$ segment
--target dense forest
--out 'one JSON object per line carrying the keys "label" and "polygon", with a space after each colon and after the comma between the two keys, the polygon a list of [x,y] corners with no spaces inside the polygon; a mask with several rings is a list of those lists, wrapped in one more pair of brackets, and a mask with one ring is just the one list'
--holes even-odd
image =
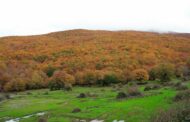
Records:
{"label": "dense forest", "polygon": [[135,80],[139,81],[160,79],[162,81],[168,81],[172,77],[178,77],[184,80],[189,79],[190,69],[190,34],[168,33],[142,32],[138,31],[102,31],[80,30],[69,30],[71,31],[56,32],[42,35],[30,36],[24,36],[4,37],[0,38],[0,91],[21,91],[31,89],[47,88],[48,86],[52,89],[60,89],[64,86],[81,85],[100,85],[105,86],[114,83],[126,83]]}

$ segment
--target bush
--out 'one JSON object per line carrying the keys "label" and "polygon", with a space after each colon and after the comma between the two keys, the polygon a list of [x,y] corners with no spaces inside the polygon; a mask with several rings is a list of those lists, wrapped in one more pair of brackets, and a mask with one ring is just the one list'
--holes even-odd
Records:
{"label": "bush", "polygon": [[150,121],[153,122],[189,122],[190,120],[190,105],[189,103],[190,101],[185,101],[181,102],[174,106],[168,110],[166,111],[167,110],[162,110],[156,115],[152,117]]}
{"label": "bush", "polygon": [[66,84],[68,85],[68,84],[72,85],[75,81],[74,77],[72,75],[65,73],[67,72],[61,71],[56,71],[53,76],[49,82],[49,86],[50,90],[57,90],[64,89]]}
{"label": "bush", "polygon": [[80,93],[78,97],[77,95],[77,98],[86,98],[86,94],[84,93]]}
{"label": "bush", "polygon": [[86,71],[84,75],[84,83],[85,81],[88,85],[92,85],[95,84],[97,80],[96,77],[95,73],[92,71]]}
{"label": "bush", "polygon": [[88,92],[87,91],[86,96],[91,97],[95,97],[99,96],[95,93]]}
{"label": "bush", "polygon": [[189,59],[188,57],[187,62],[186,64],[189,69],[190,69],[190,57]]}
{"label": "bush", "polygon": [[171,79],[174,75],[174,69],[173,65],[169,64],[160,64],[157,68],[157,72],[158,70],[157,75],[157,76],[160,80],[162,82],[166,82],[171,80]]}
{"label": "bush", "polygon": [[40,71],[34,71],[32,74],[30,81],[26,83],[28,89],[35,89],[44,88],[48,86],[48,82],[46,82],[47,78],[46,74],[44,72]]}
{"label": "bush", "polygon": [[32,95],[32,92],[28,92],[25,94],[29,95]]}
{"label": "bush", "polygon": [[188,88],[188,87],[180,82],[177,83],[173,86],[177,89],[175,90],[187,90]]}
{"label": "bush", "polygon": [[86,84],[83,78],[84,77],[84,73],[82,72],[77,72],[75,75],[76,84],[81,85],[85,85]]}
{"label": "bush", "polygon": [[46,118],[44,117],[40,117],[38,121],[39,122],[48,122]]}
{"label": "bush", "polygon": [[41,55],[34,57],[34,60],[37,62],[42,63],[48,59],[48,56],[44,55]]}
{"label": "bush", "polygon": [[156,80],[157,76],[157,69],[156,68],[152,68],[149,72],[149,80]]}
{"label": "bush", "polygon": [[72,113],[76,113],[81,112],[81,109],[80,108],[76,108],[72,110]]}
{"label": "bush", "polygon": [[11,99],[11,98],[10,94],[3,94],[1,95],[0,96],[0,102],[6,99]]}
{"label": "bush", "polygon": [[183,81],[186,81],[190,80],[190,68],[186,67],[183,67],[182,72],[182,77]]}
{"label": "bush", "polygon": [[123,71],[123,74],[126,82],[129,83],[127,82],[132,81],[133,78],[132,73],[130,70],[126,69]]}
{"label": "bush", "polygon": [[129,87],[127,90],[128,95],[131,96],[141,96],[142,95],[137,86],[131,86],[133,87]]}
{"label": "bush", "polygon": [[26,88],[26,83],[21,79],[17,79],[19,78],[15,79],[5,84],[4,88],[3,89],[8,92],[9,91],[24,91]]}
{"label": "bush", "polygon": [[144,89],[144,91],[155,90],[160,88],[160,86],[156,84],[152,84],[150,85],[146,85]]}
{"label": "bush", "polygon": [[142,81],[150,79],[149,78],[149,76],[147,71],[143,69],[137,69],[133,71],[133,79],[138,81]]}
{"label": "bush", "polygon": [[65,84],[64,89],[66,91],[72,91],[72,84]]}
{"label": "bush", "polygon": [[178,92],[174,98],[174,101],[179,101],[186,100],[190,100],[190,90],[184,90],[186,91],[182,91]]}
{"label": "bush", "polygon": [[48,77],[54,76],[53,75],[56,70],[56,68],[52,66],[49,65],[49,66],[44,69],[44,71]]}
{"label": "bush", "polygon": [[49,86],[50,90],[58,90],[63,89],[65,84],[63,83],[65,82],[60,79],[56,78],[53,79],[49,81]]}
{"label": "bush", "polygon": [[144,91],[147,91],[152,90],[152,86],[151,85],[147,85],[146,87],[145,85]]}
{"label": "bush", "polygon": [[49,95],[49,92],[47,91],[42,94],[44,95]]}
{"label": "bush", "polygon": [[118,99],[123,99],[127,97],[127,94],[123,92],[119,92],[116,97]]}
{"label": "bush", "polygon": [[109,74],[105,74],[103,78],[103,79],[96,80],[98,81],[96,82],[102,86],[109,86],[107,85],[118,83],[119,81],[116,75],[117,74],[111,73],[107,73]]}
{"label": "bush", "polygon": [[11,98],[10,94],[4,94],[4,98],[7,99],[11,99]]}
{"label": "bush", "polygon": [[4,100],[4,97],[2,96],[0,96],[0,102]]}

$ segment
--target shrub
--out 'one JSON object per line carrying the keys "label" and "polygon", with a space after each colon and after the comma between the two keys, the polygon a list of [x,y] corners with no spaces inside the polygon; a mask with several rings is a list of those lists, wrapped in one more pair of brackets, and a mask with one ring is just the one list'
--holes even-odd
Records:
{"label": "shrub", "polygon": [[64,88],[64,84],[65,86],[63,75],[64,77],[64,72],[60,71],[59,71],[55,72],[55,73],[49,82],[50,91],[51,90],[59,90]]}
{"label": "shrub", "polygon": [[102,86],[109,86],[107,85],[118,83],[119,81],[117,77],[114,73],[108,73],[104,75],[103,79],[96,80],[98,81],[96,82]]}
{"label": "shrub", "polygon": [[6,84],[11,81],[11,75],[6,73],[1,73],[0,71],[0,92],[3,91],[4,91],[5,84]]}
{"label": "shrub", "polygon": [[189,115],[190,117],[190,105],[189,103],[190,101],[182,101],[184,102],[180,102],[176,105],[172,107],[168,110],[167,111],[165,110],[161,110],[159,113],[152,117],[150,121],[153,122],[189,122],[190,120]]}
{"label": "shrub", "polygon": [[24,91],[26,87],[26,83],[21,79],[17,79],[19,78],[15,79],[5,84],[4,89],[6,91]]}
{"label": "shrub", "polygon": [[84,82],[85,82],[90,85],[91,85],[95,84],[97,80],[96,77],[95,73],[92,71],[86,71],[84,75]]}
{"label": "shrub", "polygon": [[6,99],[11,99],[11,98],[10,94],[5,93],[7,94],[1,94],[0,97],[0,102]]}
{"label": "shrub", "polygon": [[65,84],[73,86],[71,85],[75,83],[75,79],[74,76],[66,73],[64,76],[64,80],[63,78]]}
{"label": "shrub", "polygon": [[156,68],[152,68],[149,72],[149,80],[156,80],[157,76],[157,72]]}
{"label": "shrub", "polygon": [[86,94],[84,93],[80,93],[78,97],[77,95],[77,98],[86,98]]}
{"label": "shrub", "polygon": [[123,92],[119,92],[116,97],[118,99],[123,99],[127,97],[127,94]]}
{"label": "shrub", "polygon": [[76,108],[72,110],[72,113],[76,113],[81,112],[81,109],[80,108]]}
{"label": "shrub", "polygon": [[44,72],[40,71],[34,71],[32,74],[31,78],[29,82],[27,82],[27,88],[30,89],[36,89],[43,88],[47,87],[48,83],[46,82],[47,78],[46,74]]}
{"label": "shrub", "polygon": [[40,117],[38,121],[39,122],[49,122],[46,120],[48,119],[44,117]]}
{"label": "shrub", "polygon": [[156,85],[146,85],[144,89],[144,91],[155,90],[160,88],[160,86],[155,84]]}
{"label": "shrub", "polygon": [[187,90],[189,88],[187,86],[183,85],[179,86],[175,89],[178,90]]}
{"label": "shrub", "polygon": [[157,73],[159,80],[160,78],[161,82],[165,82],[170,81],[172,77],[174,74],[174,69],[173,65],[169,64],[160,64],[157,68],[158,73],[157,71],[158,75]]}
{"label": "shrub", "polygon": [[10,94],[4,94],[4,98],[6,99],[10,99],[11,98]]}
{"label": "shrub", "polygon": [[190,90],[184,90],[186,91],[182,91],[178,92],[174,98],[174,101],[179,101],[186,100],[190,100]]}
{"label": "shrub", "polygon": [[67,84],[68,86],[68,84],[72,85],[75,81],[74,77],[72,75],[65,73],[67,72],[61,71],[56,71],[53,76],[49,82],[49,86],[50,90],[57,90],[64,89],[65,85]]}
{"label": "shrub", "polygon": [[49,86],[50,90],[59,90],[64,88],[64,82],[60,79],[56,78],[49,81]]}
{"label": "shrub", "polygon": [[147,85],[146,87],[145,85],[144,91],[147,91],[152,90],[152,86],[151,85]]}
{"label": "shrub", "polygon": [[2,96],[0,96],[0,102],[4,100],[4,97]]}
{"label": "shrub", "polygon": [[123,74],[126,82],[129,83],[127,82],[132,81],[133,78],[132,73],[130,70],[126,69],[123,71]]}
{"label": "shrub", "polygon": [[190,69],[190,57],[189,59],[188,57],[187,62],[186,64],[189,69]]}
{"label": "shrub", "polygon": [[48,56],[46,55],[41,55],[34,57],[34,60],[37,62],[42,63],[48,59]]}
{"label": "shrub", "polygon": [[149,78],[149,76],[147,71],[143,69],[137,69],[133,71],[133,79],[138,81],[142,81],[150,79]]}
{"label": "shrub", "polygon": [[180,82],[177,83],[173,86],[177,89],[175,90],[187,90],[188,88],[188,87]]}
{"label": "shrub", "polygon": [[[92,85],[99,84],[103,79],[103,74],[105,74],[101,71],[97,71],[99,70],[92,71],[88,70],[89,71],[85,71],[82,77],[83,77],[84,84],[88,85]],[[81,78],[79,77],[80,75],[76,78],[79,78],[77,80]]]}
{"label": "shrub", "polygon": [[44,71],[48,77],[54,76],[53,75],[56,70],[56,68],[50,65],[44,69]]}
{"label": "shrub", "polygon": [[78,72],[75,74],[75,78],[76,84],[81,85],[85,85],[86,84],[83,78],[84,77],[84,73],[82,72]]}
{"label": "shrub", "polygon": [[183,76],[183,71],[185,67],[186,66],[180,65],[176,65],[175,68],[175,76],[178,78],[182,78]]}
{"label": "shrub", "polygon": [[95,66],[96,69],[99,70],[103,69],[105,66],[103,63],[104,62],[97,62]]}
{"label": "shrub", "polygon": [[133,87],[129,87],[127,90],[128,95],[131,96],[141,96],[142,95],[137,86],[131,86]]}
{"label": "shrub", "polygon": [[65,84],[64,89],[66,91],[72,91],[72,84]]}
{"label": "shrub", "polygon": [[32,95],[32,92],[28,92],[25,94],[29,95]]}
{"label": "shrub", "polygon": [[88,92],[87,91],[86,96],[91,97],[97,97],[98,95],[96,93]]}
{"label": "shrub", "polygon": [[190,68],[184,66],[182,70],[182,75],[183,77],[182,76],[183,81],[187,81],[190,80]]}

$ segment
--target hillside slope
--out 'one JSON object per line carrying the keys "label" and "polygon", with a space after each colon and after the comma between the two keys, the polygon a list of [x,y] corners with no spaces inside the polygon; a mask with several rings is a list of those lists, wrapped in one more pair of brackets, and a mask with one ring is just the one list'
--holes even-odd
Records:
{"label": "hillside slope", "polygon": [[[135,69],[142,68],[148,70],[158,64],[163,63],[168,63],[173,64],[176,66],[183,65],[187,60],[190,56],[190,38],[189,34],[162,34],[150,32],[130,31],[102,31],[80,30],[69,30],[71,31],[56,32],[42,35],[32,36],[24,36],[6,37],[0,38],[0,51],[1,69],[7,69],[0,72],[1,75],[6,74],[12,74],[11,77],[16,77],[20,78],[20,76],[24,77],[31,76],[32,72],[39,72],[43,71],[50,66],[56,69],[61,69],[74,76],[75,76],[77,72],[83,72],[87,70],[94,71],[116,71],[121,72],[127,69],[127,70],[131,71]],[[7,79],[13,79],[6,76]],[[28,72],[28,75],[25,73]]]}

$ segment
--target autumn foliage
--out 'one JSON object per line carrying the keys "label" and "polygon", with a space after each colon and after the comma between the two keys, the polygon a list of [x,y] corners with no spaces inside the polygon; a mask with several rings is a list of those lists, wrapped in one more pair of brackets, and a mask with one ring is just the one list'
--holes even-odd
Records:
{"label": "autumn foliage", "polygon": [[133,76],[134,80],[141,81],[148,80],[149,78],[148,72],[146,70],[142,69],[137,69],[133,71]]}
{"label": "autumn foliage", "polygon": [[[153,80],[157,78],[161,79],[162,73],[158,73],[159,77],[155,76],[153,79],[150,69],[161,66],[164,63],[172,65],[174,69],[174,74],[184,74],[182,70],[175,70],[182,66],[189,70],[190,42],[190,37],[183,34],[163,34],[150,32],[128,31],[99,31],[77,30],[58,32],[35,36],[24,36],[6,37],[0,38],[0,91],[19,91],[23,90],[44,88],[48,87],[51,82],[56,83],[78,85],[87,85],[102,84],[106,85],[113,81],[113,83],[120,82],[125,83],[131,80],[148,80],[150,73]],[[168,70],[163,67],[157,69],[164,71]],[[172,73],[166,72],[170,75]]]}

